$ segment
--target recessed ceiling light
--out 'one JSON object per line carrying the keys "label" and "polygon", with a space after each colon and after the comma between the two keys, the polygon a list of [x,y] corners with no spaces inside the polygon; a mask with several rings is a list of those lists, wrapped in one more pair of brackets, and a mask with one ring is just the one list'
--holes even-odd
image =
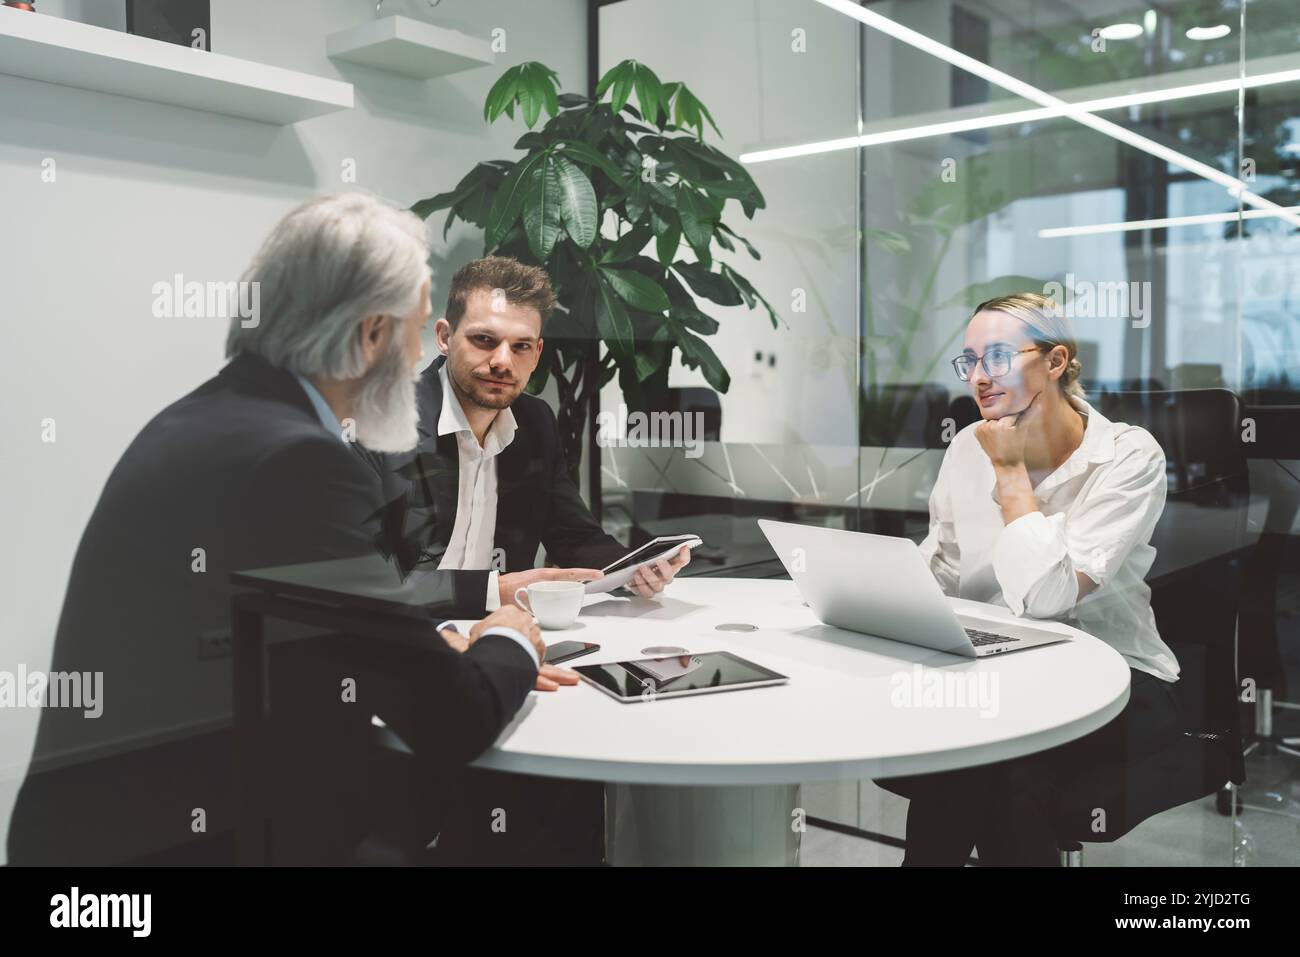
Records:
{"label": "recessed ceiling light", "polygon": [[1231,33],[1231,27],[1225,23],[1213,26],[1205,27],[1193,27],[1188,29],[1185,34],[1188,39],[1199,41],[1205,41],[1218,39],[1227,36]]}
{"label": "recessed ceiling light", "polygon": [[1133,23],[1120,23],[1101,28],[1098,35],[1103,39],[1114,40],[1123,40],[1132,39],[1142,35],[1144,31],[1141,25]]}

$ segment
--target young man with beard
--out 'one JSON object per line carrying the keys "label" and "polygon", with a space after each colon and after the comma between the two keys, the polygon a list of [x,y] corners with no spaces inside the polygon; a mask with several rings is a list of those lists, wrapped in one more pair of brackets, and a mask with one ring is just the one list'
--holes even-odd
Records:
{"label": "young man with beard", "polygon": [[[555,415],[544,401],[523,392],[543,353],[543,326],[557,302],[545,271],[510,258],[490,256],[464,265],[451,279],[445,316],[435,322],[435,339],[441,356],[423,372],[417,388],[420,441],[413,454],[386,456],[387,499],[412,503],[406,526],[417,529],[417,548],[428,562],[457,575],[489,573],[482,610],[511,606],[516,589],[543,579],[578,581],[598,577],[599,569],[625,554],[628,549],[606,533],[591,514],[566,470]],[[597,863],[601,856],[604,794],[600,785],[467,770],[455,792],[462,803],[457,826],[444,830],[439,847],[440,860],[454,863]],[[677,558],[642,568],[628,587],[641,598],[654,598],[691,559],[685,548]],[[576,684],[579,676],[569,669],[542,665],[538,690]],[[511,822],[506,834],[491,831],[493,808],[505,809]],[[534,568],[541,545],[554,568]]]}
{"label": "young man with beard", "polygon": [[[93,864],[233,861],[234,786],[230,659],[200,660],[197,651],[205,637],[230,632],[231,572],[375,554],[373,516],[383,505],[381,476],[350,438],[389,454],[411,449],[418,442],[415,381],[430,304],[427,238],[419,219],[363,193],[316,197],[291,212],[275,227],[242,279],[260,286],[261,313],[250,323],[232,319],[227,344],[228,364],[214,378],[160,412],[135,438],[111,474],[78,547],[56,635],[51,671],[102,672],[106,699],[101,717],[87,721],[79,709],[43,709],[32,766],[10,823],[9,862],[16,864]],[[436,624],[443,619],[479,616],[488,575],[466,573],[447,585],[448,606],[430,610],[430,644],[412,679],[440,761],[467,763],[488,747],[510,721],[535,683],[543,647],[531,619],[514,607],[503,608],[462,638]],[[207,850],[195,849],[197,810],[203,811]]]}

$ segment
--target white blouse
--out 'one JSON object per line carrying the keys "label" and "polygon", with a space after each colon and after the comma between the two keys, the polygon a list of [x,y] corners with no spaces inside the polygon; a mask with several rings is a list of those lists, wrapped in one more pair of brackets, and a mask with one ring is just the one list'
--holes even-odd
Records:
{"label": "white blouse", "polygon": [[[1154,436],[1140,427],[1111,422],[1080,398],[1069,399],[1087,419],[1082,443],[1061,466],[1041,480],[1033,490],[1039,509],[1004,525],[992,463],[974,435],[977,422],[958,432],[946,452],[929,503],[931,528],[920,549],[945,594],[1007,606],[1015,615],[1066,622],[1109,643],[1135,668],[1172,683],[1180,673],[1177,659],[1158,634],[1145,579],[1157,553],[1149,541],[1166,499],[1166,459]],[[1076,571],[1087,575],[1099,586],[1079,601]]]}

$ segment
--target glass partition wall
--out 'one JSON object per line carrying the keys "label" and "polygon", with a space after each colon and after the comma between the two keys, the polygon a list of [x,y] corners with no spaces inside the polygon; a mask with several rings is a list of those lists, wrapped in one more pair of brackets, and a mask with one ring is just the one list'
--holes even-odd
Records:
{"label": "glass partition wall", "polygon": [[[783,578],[784,570],[754,522],[764,517],[922,539],[928,527],[928,499],[949,441],[980,414],[951,364],[975,305],[1012,292],[1044,292],[1060,302],[1075,331],[1087,401],[1108,418],[1144,426],[1160,441],[1167,458],[1168,504],[1151,538],[1158,554],[1147,579],[1161,632],[1177,649],[1192,700],[1187,761],[1203,760],[1206,734],[1239,735],[1246,753],[1246,785],[1146,814],[1120,838],[1086,844],[1090,864],[1293,864],[1300,860],[1300,782],[1286,679],[1295,669],[1299,577],[1294,535],[1300,490],[1300,332],[1296,256],[1300,233],[1300,14],[1288,0],[1211,0],[1153,4],[1116,0],[915,0],[858,4],[832,0],[618,0],[598,4],[598,70],[631,57],[690,87],[718,122],[706,138],[743,163],[767,198],[751,221],[729,203],[723,220],[753,245],[717,257],[748,276],[778,313],[702,303],[719,327],[709,340],[731,379],[721,395],[696,370],[674,367],[664,408],[701,413],[705,440],[695,447],[641,448],[627,431],[599,442],[603,522],[632,541],[683,530],[704,536],[691,574]],[[870,782],[806,785],[805,863],[898,863],[906,803]],[[624,400],[615,382],[602,392],[602,411],[617,413]]]}

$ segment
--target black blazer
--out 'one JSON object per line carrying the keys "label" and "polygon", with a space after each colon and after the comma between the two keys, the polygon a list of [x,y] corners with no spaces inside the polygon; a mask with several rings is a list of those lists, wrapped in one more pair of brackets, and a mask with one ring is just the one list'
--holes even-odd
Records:
{"label": "black blazer", "polygon": [[[556,418],[548,405],[536,396],[521,394],[511,406],[518,427],[512,441],[497,457],[497,510],[494,546],[503,551],[505,573],[534,568],[539,545],[545,546],[548,561],[556,566],[602,568],[624,555],[628,549],[600,528],[566,470]],[[439,372],[446,360],[442,356],[423,372],[417,387],[420,441],[416,450],[405,455],[370,456],[385,476],[385,498],[394,512],[390,524],[402,527],[406,561],[420,558],[436,567],[448,544],[456,520],[459,486],[459,455],[454,435],[437,436],[437,427],[444,400]],[[472,576],[475,588],[485,572],[455,571],[450,575]],[[469,594],[472,589],[456,586],[457,595]]]}
{"label": "black blazer", "polygon": [[[231,716],[231,660],[199,656],[204,638],[229,632],[232,571],[374,554],[383,484],[369,457],[325,429],[296,378],[249,354],[232,359],[219,374],[154,417],[131,443],[107,481],[77,549],[55,639],[51,671],[103,672],[103,715],[89,720],[76,709],[43,708],[31,767],[12,819],[8,848],[11,863],[108,864],[190,839],[192,809],[205,808],[211,834],[232,822],[233,756],[228,734]],[[479,641],[465,654],[454,653],[440,640],[431,641],[424,674],[413,677],[428,690],[420,716],[440,735],[437,758],[467,762],[487,747],[513,717],[535,682],[535,668],[526,651],[500,636]],[[432,617],[468,617],[475,610],[458,605],[456,587],[448,587],[446,606],[430,610]],[[196,759],[200,735],[210,748]],[[142,760],[139,755],[164,751],[169,756]]]}

